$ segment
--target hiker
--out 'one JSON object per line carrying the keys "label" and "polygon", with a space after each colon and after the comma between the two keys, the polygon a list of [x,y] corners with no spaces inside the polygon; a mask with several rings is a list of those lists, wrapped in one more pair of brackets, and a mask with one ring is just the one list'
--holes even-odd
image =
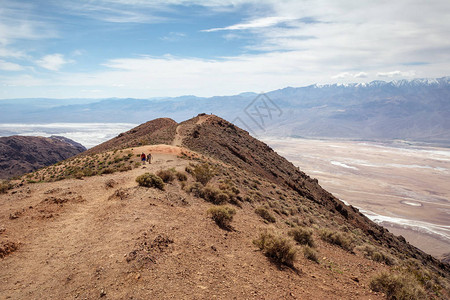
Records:
{"label": "hiker", "polygon": [[142,152],[141,157],[142,162],[145,166],[146,157],[147,156],[143,153]]}
{"label": "hiker", "polygon": [[147,156],[147,161],[150,165],[151,163],[152,156],[150,152]]}

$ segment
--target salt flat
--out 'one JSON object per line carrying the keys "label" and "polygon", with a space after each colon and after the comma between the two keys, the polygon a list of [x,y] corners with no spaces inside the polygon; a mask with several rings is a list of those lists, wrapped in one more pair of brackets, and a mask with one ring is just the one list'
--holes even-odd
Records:
{"label": "salt flat", "polygon": [[371,219],[387,228],[395,234],[402,235],[411,243],[424,251],[437,257],[450,251],[450,149],[444,148],[409,145],[405,143],[386,143],[300,139],[294,138],[264,138],[261,139],[309,175],[318,179],[321,185],[340,199],[358,208]]}

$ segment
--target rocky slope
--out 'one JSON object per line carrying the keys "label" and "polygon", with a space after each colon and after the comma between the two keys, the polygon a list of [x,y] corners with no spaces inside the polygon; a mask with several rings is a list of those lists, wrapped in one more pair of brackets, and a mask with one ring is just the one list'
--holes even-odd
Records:
{"label": "rocky slope", "polygon": [[[449,296],[448,290],[450,267],[415,248],[369,220],[352,207],[348,207],[320,187],[317,181],[302,172],[263,143],[253,138],[246,132],[215,116],[204,114],[179,124],[167,119],[157,119],[101,145],[91,153],[84,153],[54,166],[33,173],[3,190],[6,194],[0,196],[0,282],[0,294],[6,298],[155,299],[377,299],[407,297],[411,299],[444,299]],[[140,186],[135,179],[146,173],[156,173],[167,181],[163,189]],[[211,210],[222,209],[223,205],[236,213],[227,226],[218,226],[211,217]],[[143,136],[163,138],[163,143],[137,146]],[[154,154],[152,164],[140,165],[138,154],[142,152]],[[43,183],[27,184],[25,178],[39,178]],[[379,288],[385,284],[395,287],[395,291]],[[166,124],[162,128],[153,124]]]}
{"label": "rocky slope", "polygon": [[5,179],[24,174],[46,166],[48,166],[78,154],[86,150],[84,146],[64,137],[57,136],[53,136],[49,138],[44,137],[24,136],[12,136],[8,137],[0,137],[0,178]]}

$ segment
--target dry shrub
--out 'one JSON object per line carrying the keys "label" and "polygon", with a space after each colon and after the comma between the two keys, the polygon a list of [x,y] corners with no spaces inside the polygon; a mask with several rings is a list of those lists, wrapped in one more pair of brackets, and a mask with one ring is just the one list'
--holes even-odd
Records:
{"label": "dry shrub", "polygon": [[275,217],[269,212],[267,208],[263,207],[259,207],[255,209],[255,213],[261,217],[268,222],[273,223],[277,222],[276,221]]}
{"label": "dry shrub", "polygon": [[319,263],[318,255],[317,251],[312,248],[308,246],[305,246],[303,250],[303,251],[305,258],[306,258],[313,261],[317,263]]}
{"label": "dry shrub", "polygon": [[0,194],[6,193],[9,189],[11,189],[12,186],[11,185],[9,182],[10,181],[0,181]]}
{"label": "dry shrub", "polygon": [[365,244],[364,246],[357,248],[362,251],[365,257],[378,262],[382,262],[390,266],[394,265],[396,262],[394,258],[390,255],[389,255],[373,246]]}
{"label": "dry shrub", "polygon": [[166,183],[172,182],[175,178],[175,175],[173,170],[168,169],[166,170],[160,170],[155,174],[159,177]]}
{"label": "dry shrub", "polygon": [[448,281],[440,279],[444,279],[437,273],[433,272],[423,266],[422,262],[415,259],[409,259],[402,262],[402,265],[397,267],[400,272],[408,274],[414,277],[425,289],[430,291],[437,295],[439,295],[442,289],[449,290]]}
{"label": "dry shrub", "polygon": [[312,236],[313,232],[312,230],[304,227],[299,226],[289,231],[288,234],[293,237],[294,240],[298,243],[302,245],[307,245],[310,247],[315,247],[315,244]]}
{"label": "dry shrub", "polygon": [[113,174],[116,170],[112,168],[108,168],[110,167],[103,169],[100,171],[100,174]]}
{"label": "dry shrub", "polygon": [[189,193],[192,193],[194,196],[199,197],[200,197],[200,194],[203,188],[203,187],[200,183],[196,182],[191,185],[185,185],[184,190]]}
{"label": "dry shrub", "polygon": [[219,206],[215,207],[211,207],[207,212],[216,223],[218,226],[224,229],[230,229],[230,225],[234,215],[235,215],[236,211],[235,209],[230,207],[224,206]]}
{"label": "dry shrub", "polygon": [[132,168],[131,166],[127,166],[123,165],[116,168],[116,170],[120,172],[125,172],[133,169]]}
{"label": "dry shrub", "polygon": [[161,190],[164,190],[164,183],[162,179],[158,176],[154,174],[146,173],[142,175],[141,175],[136,178],[136,182],[141,186],[148,187],[152,187],[157,188]]}
{"label": "dry shrub", "polygon": [[185,173],[181,172],[177,172],[176,175],[177,179],[181,182],[187,181],[187,175]]}
{"label": "dry shrub", "polygon": [[353,243],[354,243],[353,239],[346,233],[336,231],[332,231],[327,229],[322,229],[320,233],[320,235],[321,239],[329,243],[334,244],[339,246],[345,250],[350,251],[352,251],[354,247],[355,247]]}
{"label": "dry shrub", "polygon": [[214,204],[222,204],[228,202],[229,198],[227,194],[222,192],[222,191],[213,187],[207,186],[200,190],[199,194],[201,198],[205,199],[205,200]]}
{"label": "dry shrub", "polygon": [[108,199],[108,200],[117,199],[123,200],[127,198],[129,196],[128,192],[124,189],[122,188],[118,188]]}
{"label": "dry shrub", "polygon": [[113,188],[117,183],[116,181],[112,179],[108,179],[105,183],[105,187],[108,188]]}
{"label": "dry shrub", "polygon": [[199,182],[205,186],[216,174],[216,168],[210,164],[208,163],[201,163],[203,164],[198,164],[193,167],[192,170],[192,174],[196,180],[198,182]]}
{"label": "dry shrub", "polygon": [[413,300],[426,299],[426,295],[425,291],[421,285],[414,277],[409,274],[399,274],[383,272],[378,275],[372,278],[370,282],[370,287],[373,291],[378,292],[382,292],[386,294],[387,299],[398,300]]}
{"label": "dry shrub", "polygon": [[9,241],[5,242],[1,242],[0,245],[0,258],[4,258],[5,257],[11,253],[15,251],[19,248],[19,244],[15,242],[12,242]]}
{"label": "dry shrub", "polygon": [[263,232],[253,243],[262,250],[265,255],[277,263],[283,264],[289,266],[293,266],[294,261],[296,256],[296,251],[292,243],[288,239],[281,236],[266,232]]}

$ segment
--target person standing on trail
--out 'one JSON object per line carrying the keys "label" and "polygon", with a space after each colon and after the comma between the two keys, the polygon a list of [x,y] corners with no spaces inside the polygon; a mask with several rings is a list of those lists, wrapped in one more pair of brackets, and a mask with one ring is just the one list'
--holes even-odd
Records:
{"label": "person standing on trail", "polygon": [[146,156],[143,152],[141,155],[141,160],[144,165],[145,165],[146,157]]}
{"label": "person standing on trail", "polygon": [[152,156],[150,152],[147,156],[147,161],[150,165],[151,163]]}

